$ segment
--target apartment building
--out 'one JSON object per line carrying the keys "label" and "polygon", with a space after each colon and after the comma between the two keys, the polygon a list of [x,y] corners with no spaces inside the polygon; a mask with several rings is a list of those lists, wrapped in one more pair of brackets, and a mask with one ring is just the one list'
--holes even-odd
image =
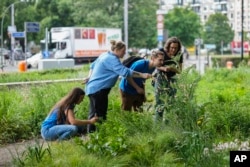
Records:
{"label": "apartment building", "polygon": [[[163,10],[164,10],[168,11],[172,9],[176,6],[190,6],[193,10],[195,12],[198,14],[201,20],[202,24],[205,24],[211,14],[213,14],[217,12],[219,12],[227,16],[229,20],[229,23],[232,28],[234,32],[234,41],[241,41],[242,23],[242,8],[241,0],[159,0],[161,6],[158,6]],[[245,41],[250,39],[250,1],[248,0],[244,0],[243,3],[243,29],[246,34],[246,37],[249,39],[244,39]]]}

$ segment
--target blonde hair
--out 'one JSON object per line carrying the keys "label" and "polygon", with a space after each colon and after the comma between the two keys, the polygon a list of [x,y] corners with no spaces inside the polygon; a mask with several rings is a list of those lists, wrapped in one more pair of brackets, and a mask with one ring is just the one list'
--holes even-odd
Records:
{"label": "blonde hair", "polygon": [[160,54],[161,55],[164,56],[164,53],[162,51],[158,50],[153,50],[151,54],[151,57],[154,58],[158,58]]}
{"label": "blonde hair", "polygon": [[111,51],[118,50],[120,50],[124,48],[125,47],[126,47],[125,43],[122,41],[118,41],[112,40],[110,41],[111,47]]}

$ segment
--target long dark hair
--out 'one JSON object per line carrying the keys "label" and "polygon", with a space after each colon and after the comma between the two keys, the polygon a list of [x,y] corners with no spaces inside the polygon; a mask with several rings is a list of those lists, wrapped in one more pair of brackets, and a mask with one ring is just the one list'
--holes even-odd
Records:
{"label": "long dark hair", "polygon": [[66,116],[65,115],[64,111],[72,105],[75,105],[79,100],[82,95],[86,95],[85,94],[84,90],[78,87],[74,88],[65,96],[53,106],[50,112],[50,114],[56,109],[58,109],[59,110],[57,114],[57,123],[60,124],[64,122],[66,120],[64,120]]}
{"label": "long dark hair", "polygon": [[177,54],[180,52],[181,48],[181,41],[176,37],[172,37],[168,39],[165,44],[164,49],[167,53],[169,53],[170,45],[173,43],[178,43],[178,49],[176,53]]}

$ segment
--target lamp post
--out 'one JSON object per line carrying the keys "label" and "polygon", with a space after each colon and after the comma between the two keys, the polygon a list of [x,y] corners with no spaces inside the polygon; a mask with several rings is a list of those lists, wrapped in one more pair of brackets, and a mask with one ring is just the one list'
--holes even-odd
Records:
{"label": "lamp post", "polygon": [[244,2],[245,1],[241,0],[241,61],[243,61],[244,49],[244,43],[243,45],[244,41]]}
{"label": "lamp post", "polygon": [[[24,1],[18,1],[16,2],[15,2],[10,5],[6,8],[2,14],[1,29],[1,48],[3,48],[3,24],[5,16],[6,12],[7,14],[7,10],[9,10],[13,5],[13,8],[15,4],[23,2]],[[3,49],[1,49],[1,63],[0,67],[2,70],[3,71],[4,66],[3,53]]]}
{"label": "lamp post", "polygon": [[125,57],[129,56],[128,55],[128,48],[129,50],[128,41],[128,0],[124,0],[124,41],[126,45],[127,48],[126,51]]}

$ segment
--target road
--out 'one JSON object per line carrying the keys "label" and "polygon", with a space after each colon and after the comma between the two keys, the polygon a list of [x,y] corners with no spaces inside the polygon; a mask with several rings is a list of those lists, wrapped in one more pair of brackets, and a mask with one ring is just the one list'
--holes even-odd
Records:
{"label": "road", "polygon": [[[184,69],[192,65],[195,65],[197,70],[200,74],[204,74],[205,70],[205,67],[207,63],[207,57],[205,56],[197,57],[193,55],[194,56],[189,56],[189,58],[188,59],[184,59]],[[20,61],[16,61],[13,65],[6,63],[6,64],[3,69],[3,71],[0,69],[1,70],[0,73],[18,72],[21,72],[18,67]],[[74,66],[76,67],[74,68],[80,68],[85,64],[78,64]],[[26,70],[28,71],[36,71],[39,69],[33,68],[29,69]]]}
{"label": "road", "polygon": [[[19,65],[20,61],[15,61],[13,65],[6,62],[6,64],[5,64],[3,69],[4,70],[0,69],[0,74],[2,73],[17,72],[23,72],[19,70]],[[31,69],[26,69],[26,71],[38,71],[38,69],[36,68],[29,68]],[[73,67],[77,68],[80,68],[85,64],[78,64]]]}

